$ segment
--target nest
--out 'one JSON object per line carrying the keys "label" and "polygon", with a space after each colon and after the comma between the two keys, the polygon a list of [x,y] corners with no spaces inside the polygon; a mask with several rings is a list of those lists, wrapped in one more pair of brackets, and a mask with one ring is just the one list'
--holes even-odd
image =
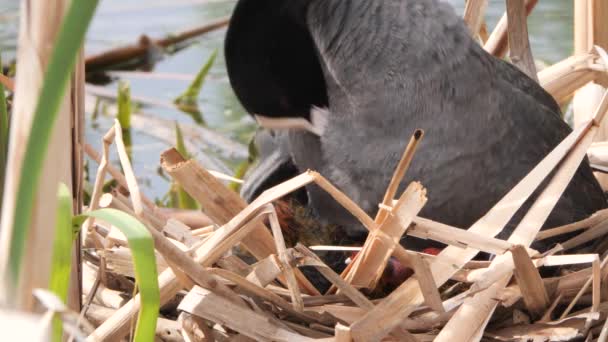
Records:
{"label": "nest", "polygon": [[[162,153],[162,167],[203,209],[204,214],[195,212],[166,215],[139,192],[127,158],[120,157],[126,177],[107,163],[108,146],[119,127],[106,136],[103,156],[86,151],[101,164],[91,206],[111,207],[136,215],[146,223],[155,240],[162,307],[157,329],[157,338],[168,341],[305,341],[309,340],[364,341],[393,340],[416,341],[550,341],[593,340],[606,341],[608,334],[607,241],[597,240],[608,232],[608,210],[603,210],[582,221],[541,231],[543,224],[586,155],[594,162],[607,165],[602,146],[591,144],[608,108],[608,96],[601,99],[594,115],[570,134],[480,220],[465,230],[416,216],[427,200],[424,184],[411,183],[401,195],[396,191],[423,134],[419,131],[413,136],[389,185],[377,216],[372,218],[318,173],[311,170],[270,189],[249,205],[194,160],[187,160],[174,149]],[[123,236],[99,220],[90,228],[85,248],[88,252],[83,268],[86,316],[96,327],[90,339],[117,341],[127,335],[140,305],[133,292],[131,254]],[[310,244],[293,242],[304,235],[284,234],[278,201],[312,182],[327,192],[370,231],[365,243],[359,247],[325,246],[329,253],[358,252],[340,275],[313,252]],[[560,103],[565,103],[575,91],[606,70],[603,50],[575,55],[538,73],[538,81]],[[488,51],[498,56],[505,55],[508,38],[512,60],[531,77],[537,78],[524,25],[511,28],[507,39],[506,15],[489,38],[484,35],[483,11],[485,0],[468,0],[464,18],[472,32],[478,32]],[[495,238],[534,191],[548,178],[548,183],[507,241]],[[448,245],[435,255],[407,250],[398,242],[409,235]],[[404,281],[387,290],[381,276],[394,264],[412,271]],[[532,242],[561,237],[566,234],[573,237],[542,253],[531,248]],[[104,173],[109,172],[126,191],[101,195]],[[524,9],[523,2],[508,2],[509,14],[524,18],[537,1],[527,1]],[[312,268],[332,285],[322,294],[303,273],[310,274]],[[491,261],[474,259],[481,252],[496,256]],[[321,239],[332,234],[318,233]]]}
{"label": "nest", "polygon": [[[220,341],[227,340],[294,341],[318,339],[367,341],[386,340],[424,341],[454,339],[466,341],[476,338],[491,341],[531,340],[538,341],[563,341],[595,337],[606,334],[607,300],[605,258],[606,243],[595,243],[595,250],[585,254],[570,254],[572,250],[605,234],[608,210],[603,210],[580,222],[541,231],[541,227],[589,149],[608,101],[605,97],[595,118],[573,132],[481,219],[466,231],[416,216],[427,200],[423,185],[413,181],[395,201],[397,188],[423,135],[420,131],[414,133],[395,172],[377,216],[373,219],[317,172],[309,171],[267,190],[249,205],[194,160],[187,160],[174,149],[162,153],[161,164],[165,171],[202,206],[204,213],[194,212],[167,215],[139,193],[127,158],[120,157],[126,177],[106,162],[109,144],[116,135],[119,154],[123,145],[118,125],[107,134],[98,177],[109,171],[125,190],[101,195],[102,182],[97,181],[92,203],[137,215],[146,223],[155,240],[162,308],[156,335],[162,340]],[[126,239],[118,231],[98,220],[89,232],[86,247],[88,257],[83,267],[87,318],[97,327],[90,337],[102,340],[117,340],[125,336],[139,304],[132,296],[133,265]],[[335,253],[357,251],[356,255],[340,275],[301,242],[288,248],[277,210],[276,202],[312,182],[317,184],[357,218],[370,231],[367,240],[360,248],[324,246]],[[495,239],[518,209],[547,177],[551,180],[507,241]],[[448,246],[434,255],[407,250],[398,243],[405,235],[437,241]],[[406,280],[385,294],[382,275],[394,261],[412,273]],[[534,241],[555,237],[567,233],[575,236],[543,254],[529,247]],[[321,294],[305,275],[312,268],[332,284],[329,290]],[[480,251],[495,255],[492,261],[473,260]],[[249,259],[234,250],[245,250]]]}

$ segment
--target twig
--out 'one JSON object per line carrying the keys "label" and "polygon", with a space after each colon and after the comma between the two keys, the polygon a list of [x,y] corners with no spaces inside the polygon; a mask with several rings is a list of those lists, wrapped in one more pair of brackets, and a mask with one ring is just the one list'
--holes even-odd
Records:
{"label": "twig", "polygon": [[115,121],[115,130],[117,151],[125,176],[130,194],[130,197],[133,204],[134,211],[137,217],[143,218],[143,209],[140,190],[130,162],[122,136],[122,128],[117,118]]}
{"label": "twig", "polygon": [[379,210],[374,221],[378,224],[381,224],[386,218],[388,214],[386,207],[393,207],[393,202],[399,186],[414,156],[417,146],[424,136],[424,131],[420,129],[417,129],[412,136],[394,172],[383,199]]}
{"label": "twig", "polygon": [[589,217],[585,219],[576,222],[561,226],[541,231],[536,237],[536,241],[540,241],[556,236],[563,234],[574,232],[582,229],[592,227],[608,219],[608,209],[603,209],[598,211]]}
{"label": "twig", "polygon": [[[106,168],[107,172],[118,182],[118,184],[125,188],[128,188],[127,180],[123,174],[111,164],[106,162],[107,163]],[[101,164],[103,157],[89,144],[87,142],[84,146],[85,153],[92,159],[99,164]],[[142,193],[141,195],[141,199],[148,208],[158,215],[163,216],[163,214],[159,211],[154,202],[149,199]],[[113,125],[112,129],[115,127]]]}
{"label": "twig", "polygon": [[521,70],[532,79],[538,82],[536,68],[530,45],[528,33],[527,16],[525,6],[523,0],[507,0],[507,16],[509,24],[508,27],[508,37],[511,61]]}
{"label": "twig", "polygon": [[[508,49],[508,23],[507,14],[505,13],[497,24],[494,30],[491,34],[483,48],[489,53],[495,56],[500,57],[504,57]],[[526,0],[526,14],[529,15],[538,2],[538,0]]]}
{"label": "twig", "polygon": [[269,213],[269,220],[275,243],[276,248],[278,252],[278,257],[283,267],[283,273],[286,280],[288,288],[291,294],[292,304],[297,311],[303,311],[304,306],[297,281],[294,271],[289,262],[287,255],[285,242],[274,206],[270,204],[266,206]]}
{"label": "twig", "polygon": [[99,69],[140,57],[144,56],[148,51],[151,46],[157,46],[165,48],[195,37],[218,29],[226,26],[229,22],[229,18],[225,17],[196,28],[182,32],[172,36],[162,39],[153,39],[143,36],[138,43],[131,45],[119,47],[102,53],[86,57],[86,66],[87,70]]}
{"label": "twig", "polygon": [[488,4],[488,0],[467,0],[464,11],[463,19],[472,36],[475,38],[479,35],[482,24],[484,21],[485,12]]}
{"label": "twig", "polygon": [[390,215],[384,220],[380,226],[369,234],[362,251],[358,254],[350,271],[346,277],[347,281],[355,286],[359,287],[374,288],[383,272],[389,259],[406,230],[410,225],[413,219],[423,207],[427,200],[426,195],[426,191],[420,183],[412,182],[408,187],[400,198]]}

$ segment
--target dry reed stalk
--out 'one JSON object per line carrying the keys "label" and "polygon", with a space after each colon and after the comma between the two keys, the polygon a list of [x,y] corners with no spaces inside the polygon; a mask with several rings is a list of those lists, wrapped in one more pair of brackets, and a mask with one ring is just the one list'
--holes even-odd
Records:
{"label": "dry reed stalk", "polygon": [[[557,170],[554,176],[514,231],[508,241],[517,244],[530,245],[557,202],[584,158],[587,150],[596,134],[598,125],[602,120],[608,107],[608,92],[603,98],[594,116],[593,125],[587,125],[588,128]],[[496,294],[505,287],[513,274],[507,270],[506,274],[488,288],[484,289],[465,301],[454,316],[446,325],[437,337],[436,341],[446,341],[454,339],[461,341],[479,340],[492,314],[498,303]],[[508,252],[494,259],[489,269],[497,265],[501,265],[502,260],[511,258]]]}
{"label": "dry reed stalk", "polygon": [[177,323],[181,326],[181,336],[184,342],[205,342],[209,341],[214,342],[215,339],[211,330],[207,325],[205,321],[195,316],[182,312],[178,317]]}
{"label": "dry reed stalk", "polygon": [[55,222],[58,184],[62,182],[72,189],[74,152],[72,148],[73,136],[72,125],[82,113],[72,112],[79,107],[72,105],[71,96],[80,94],[77,90],[80,85],[74,85],[71,91],[66,92],[50,137],[48,150],[43,166],[45,170],[44,182],[40,182],[35,201],[28,238],[25,246],[22,267],[18,281],[19,288],[13,288],[10,284],[13,280],[9,274],[8,255],[12,232],[17,187],[20,181],[21,170],[26,146],[25,142],[29,136],[36,104],[54,42],[68,4],[67,0],[50,2],[42,0],[29,0],[21,2],[20,26],[17,57],[20,67],[17,72],[14,104],[10,130],[9,147],[2,211],[0,270],[2,302],[13,307],[30,311],[34,309],[34,301],[32,295],[33,288],[48,288],[48,284],[54,234],[54,229],[49,229],[48,222]]}
{"label": "dry reed stalk", "polygon": [[564,259],[564,256],[555,257],[544,264],[550,266],[569,264],[592,263],[592,272],[590,276],[574,297],[568,306],[561,315],[560,319],[565,319],[572,309],[587,290],[592,283],[593,285],[593,291],[591,312],[597,312],[599,308],[600,302],[601,269],[605,267],[608,260],[606,257],[600,264],[598,255],[576,255],[574,259],[571,255]]}
{"label": "dry reed stalk", "polygon": [[445,309],[439,293],[437,284],[436,284],[432,273],[427,262],[419,255],[413,253],[412,258],[414,265],[415,276],[419,284],[426,305],[438,313],[445,313]]}
{"label": "dry reed stalk", "polygon": [[280,262],[275,254],[270,256],[251,266],[251,270],[246,274],[246,280],[256,285],[261,287],[265,287],[274,281],[282,271]]}
{"label": "dry reed stalk", "polygon": [[[96,210],[99,206],[99,201],[103,192],[103,186],[105,181],[107,168],[110,164],[109,162],[110,146],[114,141],[116,134],[116,129],[113,125],[102,138],[102,149],[103,153],[101,157],[95,178],[95,183],[93,186],[93,192],[91,195],[91,200],[89,206],[89,211]],[[87,238],[89,238],[98,249],[102,249],[107,246],[108,242],[104,242],[97,232],[91,229],[96,220],[92,218],[88,218],[83,225],[82,230]],[[107,285],[106,266],[104,258],[101,258],[98,276],[103,284]]]}
{"label": "dry reed stalk", "polygon": [[158,208],[157,212],[163,216],[169,219],[174,219],[187,226],[193,229],[198,229],[208,227],[213,225],[213,223],[205,214],[198,210],[183,209],[171,208]]}
{"label": "dry reed stalk", "polygon": [[506,0],[507,11],[506,9],[509,24],[508,26],[509,56],[513,64],[525,73],[529,77],[538,82],[538,78],[534,60],[530,46],[527,21],[527,15],[525,5],[522,0]]}
{"label": "dry reed stalk", "polygon": [[568,240],[562,243],[560,246],[562,250],[569,250],[573,248],[577,247],[585,243],[601,237],[608,234],[608,222],[605,221],[597,225],[590,228],[584,232],[575,236]]}
{"label": "dry reed stalk", "polygon": [[[126,179],[122,172],[117,169],[106,161],[107,165],[105,167],[108,173],[117,181],[119,185],[125,188],[128,188],[127,180]],[[100,156],[98,152],[88,143],[84,145],[84,150],[87,155],[97,163],[101,164],[105,155]],[[142,193],[141,198],[145,205],[152,211],[156,214],[159,213],[163,216],[162,213],[154,209],[158,209],[155,204]]]}
{"label": "dry reed stalk", "polygon": [[349,283],[357,287],[371,288],[375,287],[386,266],[389,259],[399,242],[401,238],[411,223],[413,219],[423,207],[427,200],[426,195],[426,191],[420,183],[414,182],[407,187],[403,194],[386,219],[382,221],[378,228],[373,231],[369,234],[361,252],[357,256],[351,270],[345,278]]}
{"label": "dry reed stalk", "polygon": [[[598,0],[591,0],[591,18],[592,20],[591,25],[592,35],[592,42],[593,46],[598,46],[604,49],[608,50],[608,27],[605,20],[608,15],[608,4],[606,1]],[[597,82],[605,87],[608,86],[608,77],[605,73],[598,76]]]}
{"label": "dry reed stalk", "polygon": [[[569,135],[483,217],[468,230],[488,236],[495,236],[508,222],[517,210],[579,140],[591,125],[590,124],[576,130]],[[383,337],[389,331],[398,325],[400,321],[406,318],[424,300],[416,279],[409,279],[397,289],[360,320],[351,326],[351,331],[356,338],[370,340]],[[478,251],[470,248],[464,249],[448,246],[439,255],[435,262],[431,264],[431,270],[438,286],[440,286],[477,254]],[[447,262],[440,261],[447,258]]]}
{"label": "dry reed stalk", "polygon": [[528,310],[533,316],[538,317],[542,316],[550,305],[551,304],[544,284],[538,271],[531,259],[525,247],[521,245],[516,245],[511,251],[514,264],[515,267],[514,274],[523,296],[524,302]]}
{"label": "dry reed stalk", "polygon": [[274,319],[268,317],[260,314],[252,310],[239,307],[221,297],[211,292],[199,287],[194,287],[186,296],[179,305],[179,309],[194,315],[226,326],[233,330],[256,340],[289,341],[312,341],[313,339],[294,333],[286,329]]}
{"label": "dry reed stalk", "polygon": [[95,285],[98,281],[98,270],[93,268],[88,263],[84,263],[82,275],[83,273],[82,281],[85,295],[93,297],[93,301],[98,304],[110,308],[117,309],[124,305],[126,301],[119,291],[106,288],[103,284],[99,285]]}
{"label": "dry reed stalk", "polygon": [[97,69],[113,65],[114,64],[126,61],[145,55],[152,46],[167,47],[195,37],[224,27],[229,23],[229,18],[225,17],[206,24],[171,36],[163,39],[151,39],[145,35],[141,37],[138,43],[131,45],[119,47],[91,56],[87,56],[86,61],[86,67],[89,69]]}
{"label": "dry reed stalk", "polygon": [[580,221],[558,227],[547,229],[542,231],[537,234],[536,241],[540,241],[549,238],[563,234],[574,232],[585,228],[589,228],[595,226],[608,219],[608,209],[603,209],[598,211],[588,218],[584,219]]}
{"label": "dry reed stalk", "polygon": [[[180,332],[180,327],[178,323],[172,320],[161,318],[159,316],[157,323],[156,332],[156,336],[160,338],[163,341],[176,341],[171,339],[171,336],[179,336]],[[115,309],[106,307],[101,305],[92,304],[87,315],[88,318],[93,325],[97,326],[101,324],[112,316],[116,311]]]}
{"label": "dry reed stalk", "polygon": [[269,221],[274,239],[276,249],[278,253],[278,258],[282,265],[283,271],[283,275],[287,282],[287,285],[291,295],[291,299],[295,310],[302,311],[304,306],[295,273],[293,268],[291,267],[289,259],[287,255],[287,249],[275,208],[272,204],[267,204],[266,206],[269,213]]}
{"label": "dry reed stalk", "polygon": [[[323,177],[316,172],[308,171],[307,173],[312,177],[311,181],[312,181],[329,194],[342,206],[350,212],[353,216],[359,220],[366,229],[371,232],[377,229],[378,226],[374,220],[370,217],[353,201]],[[403,265],[410,265],[411,263],[408,252],[402,246],[397,244],[393,252],[393,256]],[[347,275],[354,263],[350,263],[341,275],[343,278]],[[330,292],[336,289],[333,287]]]}
{"label": "dry reed stalk", "polygon": [[[71,101],[72,121],[71,125],[72,129],[72,177],[73,213],[77,215],[81,214],[84,203],[84,152],[83,147],[85,143],[85,95],[84,90],[85,80],[84,49],[81,49],[78,54],[71,85]],[[81,311],[82,303],[82,287],[81,232],[79,232],[74,240],[73,246],[70,279],[70,284],[68,289],[67,304],[70,309],[77,312]]]}
{"label": "dry reed stalk", "polygon": [[463,19],[469,31],[474,38],[478,36],[480,32],[482,25],[484,21],[485,13],[488,3],[488,0],[467,0],[466,3],[463,16]]}
{"label": "dry reed stalk", "polygon": [[212,274],[234,283],[236,286],[235,292],[236,291],[265,300],[273,304],[282,309],[287,313],[300,321],[307,323],[323,322],[323,318],[319,316],[310,314],[306,312],[303,312],[303,309],[294,309],[291,304],[278,295],[264,288],[250,282],[246,279],[236,274],[226,270],[215,268],[213,268],[208,271]]}
{"label": "dry reed stalk", "polygon": [[335,327],[335,341],[338,342],[351,342],[352,340],[352,336],[351,336],[349,327],[341,324],[337,324]]}
{"label": "dry reed stalk", "polygon": [[576,55],[569,57],[564,60],[552,65],[538,73],[539,82],[544,89],[552,95],[559,104],[563,104],[573,95],[575,91],[582,87],[589,82],[596,78],[597,72],[590,67],[598,56],[589,52],[581,55]]}
{"label": "dry reed stalk", "polygon": [[[89,211],[95,210],[99,208],[99,202],[103,193],[103,186],[105,181],[106,171],[109,165],[109,146],[113,143],[115,136],[115,126],[112,126],[102,138],[102,146],[103,152],[98,164],[99,164],[97,171],[92,193],[89,207]],[[83,230],[88,237],[90,237],[95,244],[97,248],[103,248],[103,244],[96,232],[90,229],[95,221],[92,217],[86,220],[83,226]]]}
{"label": "dry reed stalk", "polygon": [[346,296],[362,309],[369,310],[373,308],[374,304],[370,301],[360,292],[352,286],[325,264],[313,253],[304,246],[299,244],[294,248],[305,257],[298,262],[302,265],[313,266],[328,280],[333,284]]}
{"label": "dry reed stalk", "polygon": [[606,319],[602,327],[598,340],[600,342],[604,342],[608,341],[608,319]]}
{"label": "dry reed stalk", "polygon": [[[505,56],[507,52],[508,48],[508,23],[507,14],[505,13],[501,18],[483,47],[489,53],[493,55],[501,58]],[[526,10],[526,15],[529,15],[534,8],[538,2],[538,0],[525,0]]]}
{"label": "dry reed stalk", "polygon": [[[232,218],[242,214],[247,205],[240,196],[227,188],[193,160],[186,161],[174,148],[163,153],[161,157],[161,163],[164,169],[195,199],[199,202],[206,213],[214,222],[221,224],[229,222]],[[265,225],[261,224],[243,241],[243,246],[259,260],[263,259],[271,254],[276,254],[276,249],[271,235]],[[303,290],[310,294],[319,294],[303,275],[297,272],[298,281]]]}
{"label": "dry reed stalk", "polygon": [[469,231],[449,226],[444,224],[420,217],[413,218],[414,225],[408,229],[407,234],[413,236],[423,239],[430,239],[461,248],[465,248],[469,247],[492,254],[501,254],[513,247],[513,245],[503,240],[489,237]]}
{"label": "dry reed stalk", "polygon": [[[608,29],[605,24],[605,18],[608,17],[608,6],[605,1],[597,0],[586,0],[584,1],[575,1],[574,12],[574,38],[575,54],[585,54],[592,50],[596,45],[604,49],[608,49]],[[574,94],[573,105],[574,121],[575,127],[587,119],[599,102],[606,88],[608,77],[603,73],[594,73],[595,78]],[[600,128],[595,141],[605,141],[608,137],[608,122],[605,122]],[[604,190],[608,189],[608,175],[596,173],[596,177]],[[604,59],[604,65],[608,62]]]}
{"label": "dry reed stalk", "polygon": [[389,213],[389,211],[385,208],[393,206],[393,202],[399,186],[414,156],[417,146],[424,136],[424,131],[420,129],[417,129],[412,136],[395,170],[391,180],[388,186],[378,212],[374,221],[378,224],[380,224],[385,220]]}
{"label": "dry reed stalk", "polygon": [[127,188],[129,191],[134,212],[137,217],[141,219],[143,218],[143,207],[141,197],[141,193],[130,161],[122,135],[123,131],[119,121],[115,118],[114,122],[115,132],[115,138],[117,150],[127,183]]}

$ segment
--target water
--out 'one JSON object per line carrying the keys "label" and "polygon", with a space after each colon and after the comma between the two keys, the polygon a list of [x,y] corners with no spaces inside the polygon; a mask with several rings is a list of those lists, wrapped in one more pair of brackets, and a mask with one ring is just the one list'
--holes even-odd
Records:
{"label": "water", "polygon": [[[224,29],[199,37],[193,45],[173,55],[167,56],[155,66],[153,71],[163,76],[153,79],[133,74],[120,76],[130,82],[132,95],[152,99],[167,105],[143,106],[140,111],[151,117],[165,120],[154,129],[133,129],[133,162],[136,173],[145,193],[153,198],[161,198],[170,188],[166,178],[158,173],[159,157],[161,152],[175,144],[170,135],[173,131],[173,121],[186,128],[196,126],[191,116],[171,107],[170,102],[188,87],[190,78],[197,73],[213,51],[217,48],[220,53],[204,85],[199,101],[205,127],[234,142],[229,150],[203,144],[190,144],[190,151],[197,159],[210,163],[209,158],[217,162],[210,167],[230,172],[246,157],[246,144],[256,126],[239,104],[232,93],[226,75],[222,52]],[[235,4],[235,0],[151,0],[144,3],[138,0],[102,0],[87,37],[85,48],[87,54],[103,51],[112,47],[136,42],[142,33],[154,38],[169,35],[213,20],[229,14]],[[542,0],[529,19],[529,27],[532,50],[535,58],[551,63],[558,61],[570,55],[572,50],[572,0]],[[0,50],[5,61],[14,58],[18,17],[18,0],[0,0]],[[89,105],[87,116],[86,139],[99,150],[101,136],[111,126],[114,114],[111,106],[100,114],[96,120],[92,121]],[[504,0],[490,0],[487,16],[489,28],[493,27],[504,12]],[[449,0],[458,12],[462,14],[464,0]],[[105,87],[113,92],[116,87],[116,81]],[[210,137],[215,143],[221,139]],[[207,137],[212,135],[207,132],[201,132]],[[96,165],[91,164],[89,170],[93,170]]]}

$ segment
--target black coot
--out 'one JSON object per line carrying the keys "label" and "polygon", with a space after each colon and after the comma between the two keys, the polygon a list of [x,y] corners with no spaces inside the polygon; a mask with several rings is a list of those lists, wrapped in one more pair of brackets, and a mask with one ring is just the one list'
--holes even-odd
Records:
{"label": "black coot", "polygon": [[[229,77],[237,96],[248,112],[268,117],[297,117],[312,121],[311,113],[319,113],[327,119],[318,130],[289,129],[263,133],[258,139],[264,146],[260,165],[250,173],[242,193],[250,200],[267,187],[306,169],[318,170],[370,214],[374,215],[395,167],[411,134],[419,127],[427,132],[402,185],[418,179],[428,190],[428,202],[419,215],[454,226],[467,228],[483,215],[571,131],[560,117],[560,110],[554,99],[536,83],[514,67],[488,54],[470,37],[464,24],[450,5],[434,0],[239,0],[226,37],[225,53]],[[554,226],[579,220],[606,206],[604,195],[585,160],[545,225]],[[366,233],[356,220],[315,185],[305,191],[308,204],[320,219],[346,227],[352,236]],[[513,222],[502,237],[507,237],[514,226]]]}

